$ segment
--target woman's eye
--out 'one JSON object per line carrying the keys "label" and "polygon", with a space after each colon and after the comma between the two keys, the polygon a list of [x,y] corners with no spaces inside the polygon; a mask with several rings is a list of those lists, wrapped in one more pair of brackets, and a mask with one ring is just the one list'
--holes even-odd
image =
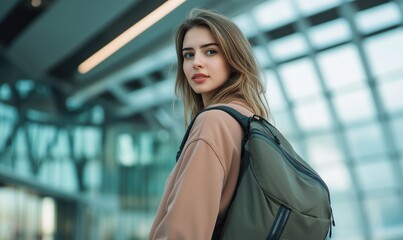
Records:
{"label": "woman's eye", "polygon": [[208,55],[213,55],[217,53],[217,51],[213,50],[209,50],[205,53]]}
{"label": "woman's eye", "polygon": [[192,53],[186,53],[183,55],[185,59],[189,59],[192,58],[194,54]]}

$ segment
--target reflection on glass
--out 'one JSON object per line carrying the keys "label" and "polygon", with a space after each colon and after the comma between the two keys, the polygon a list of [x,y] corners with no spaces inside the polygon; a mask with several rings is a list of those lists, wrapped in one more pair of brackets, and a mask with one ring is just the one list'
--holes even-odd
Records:
{"label": "reflection on glass", "polygon": [[9,85],[7,84],[4,84],[0,85],[0,100],[10,100],[11,98],[11,90]]}
{"label": "reflection on glass", "polygon": [[352,154],[354,158],[360,158],[377,154],[385,153],[386,149],[385,142],[379,123],[371,123],[373,124],[368,124],[354,128],[351,128],[347,130],[346,134],[348,142],[348,145],[351,150]]}
{"label": "reflection on glass", "polygon": [[56,208],[54,200],[50,198],[43,198],[30,192],[20,189],[12,187],[4,187],[0,187],[0,240],[33,239],[53,240],[56,232]]}
{"label": "reflection on glass", "polygon": [[389,27],[393,25],[399,24],[402,20],[400,13],[398,8],[394,2],[390,2],[385,4],[384,4],[371,8],[358,12],[355,16],[355,20],[358,29],[361,33],[365,34],[369,33]]}
{"label": "reflection on glass", "polygon": [[352,190],[351,188],[352,186],[350,176],[347,167],[345,163],[339,162],[337,163],[333,163],[328,165],[327,167],[323,166],[315,168],[318,172],[319,174],[322,178],[327,184],[330,187],[332,194],[337,194],[345,192],[348,192]]}
{"label": "reflection on glass", "polygon": [[265,47],[259,46],[255,46],[254,48],[253,46],[253,51],[259,63],[262,68],[268,67],[270,64],[270,60],[267,54],[267,51],[263,48]]}
{"label": "reflection on glass", "polygon": [[310,136],[306,139],[307,143],[308,152],[309,158],[308,158],[310,162],[317,166],[325,166],[329,164],[332,164],[343,161],[345,160],[340,148],[337,142],[335,135],[332,133]]}
{"label": "reflection on glass", "polygon": [[264,30],[268,30],[273,29],[291,22],[295,20],[297,16],[291,4],[290,0],[273,0],[271,1],[266,1],[254,8],[252,12],[254,16],[256,16],[257,23],[260,27],[260,28]]}
{"label": "reflection on glass", "polygon": [[77,173],[73,164],[69,159],[59,159],[56,161],[50,161],[47,158],[48,161],[43,162],[41,167],[37,176],[38,180],[50,187],[61,190],[71,192],[78,190]]}
{"label": "reflection on glass", "polygon": [[324,11],[328,9],[336,6],[340,4],[342,2],[339,0],[323,0],[319,1],[305,0],[296,0],[297,5],[300,12],[304,15],[310,15],[314,14],[318,12]]}
{"label": "reflection on glass", "polygon": [[368,213],[370,226],[369,230],[373,233],[374,239],[399,239],[403,234],[403,227],[402,229],[403,221],[403,213],[402,201],[401,197],[397,196],[393,194],[385,194],[376,197],[368,198],[364,203],[365,208]]}
{"label": "reflection on glass", "polygon": [[355,171],[356,171],[360,186],[364,191],[368,191],[375,190],[395,188],[397,183],[390,160],[386,158],[377,158],[376,160],[369,162],[362,161],[357,165],[355,167]]}
{"label": "reflection on glass", "polygon": [[363,87],[358,90],[346,93],[336,95],[333,100],[335,104],[336,111],[341,121],[345,124],[360,121],[370,120],[374,120],[375,116],[375,111],[372,97],[370,94],[368,87]]}
{"label": "reflection on glass", "polygon": [[299,99],[317,94],[321,91],[318,78],[312,63],[309,59],[305,58],[303,59],[297,60],[280,66],[279,69],[280,74],[285,85],[286,90],[290,98],[294,100]]}
{"label": "reflection on glass", "polygon": [[403,63],[402,59],[403,53],[403,28],[398,28],[400,29],[393,30],[377,35],[371,37],[364,40],[364,48],[366,51],[368,59],[371,69],[375,76],[381,76],[387,74],[393,74],[394,71],[398,71],[403,69]]}
{"label": "reflection on glass", "polygon": [[342,19],[336,19],[331,21],[320,24],[312,27],[308,29],[308,36],[311,41],[313,46],[317,49],[321,49],[327,47],[340,43],[350,40],[352,36],[352,33],[347,21],[348,20]]}
{"label": "reflection on glass", "polygon": [[285,111],[273,112],[273,114],[272,112],[275,125],[283,134],[288,136],[293,135],[295,134],[297,130],[291,122],[291,115],[290,117],[291,112],[288,110],[283,110]]}
{"label": "reflection on glass", "polygon": [[343,201],[332,201],[332,207],[337,226],[334,230],[333,234],[331,239],[356,240],[368,240],[363,237],[362,228],[362,223],[359,212],[359,207],[357,202],[352,201],[351,196],[349,200]]}
{"label": "reflection on glass", "polygon": [[138,163],[139,159],[139,153],[138,146],[137,146],[133,143],[133,139],[131,135],[129,134],[121,134],[117,139],[117,152],[119,161],[122,165],[127,166],[132,166]]}
{"label": "reflection on glass", "polygon": [[318,62],[325,81],[327,88],[331,90],[349,87],[350,88],[353,86],[364,82],[366,77],[356,48],[353,44],[346,44],[345,45],[322,52],[317,55]]}
{"label": "reflection on glass", "polygon": [[403,108],[403,78],[398,80],[385,82],[380,85],[379,88],[382,101],[388,113],[391,114],[399,112],[401,112]]}
{"label": "reflection on glass", "polygon": [[308,47],[306,42],[302,34],[300,33],[293,33],[295,34],[288,35],[279,39],[274,40],[269,42],[268,47],[274,59],[278,61],[282,61],[286,60],[303,55],[307,54],[308,50]]}
{"label": "reflection on glass", "polygon": [[278,111],[284,110],[285,109],[287,105],[279,85],[278,81],[273,72],[268,70],[269,71],[265,71],[266,89],[266,96],[269,103],[270,108],[273,112]]}
{"label": "reflection on glass", "polygon": [[254,36],[257,34],[257,30],[259,30],[255,27],[251,27],[256,25],[255,21],[251,18],[249,14],[245,13],[237,16],[233,20],[247,38]]}
{"label": "reflection on glass", "polygon": [[53,240],[53,236],[55,232],[56,217],[55,216],[56,212],[55,207],[55,203],[53,199],[48,197],[47,197],[42,200],[41,217],[41,225],[43,236],[44,239],[49,240]]}
{"label": "reflection on glass", "polygon": [[[390,121],[392,129],[392,134],[393,132],[395,143],[396,143],[395,145],[398,149],[403,150],[403,117],[398,117],[400,118],[395,118]],[[403,155],[402,156],[403,158]]]}
{"label": "reflection on glass", "polygon": [[303,104],[299,105],[294,109],[296,116],[298,122],[303,131],[307,131],[324,130],[332,128],[332,122],[330,116],[329,110],[324,99],[320,97],[318,100]]}

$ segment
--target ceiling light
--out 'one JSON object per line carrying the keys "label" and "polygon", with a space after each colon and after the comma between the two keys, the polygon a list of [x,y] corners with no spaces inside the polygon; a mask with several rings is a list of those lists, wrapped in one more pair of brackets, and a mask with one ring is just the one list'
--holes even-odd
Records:
{"label": "ceiling light", "polygon": [[184,2],[186,0],[168,0],[163,4],[131,27],[117,37],[94,54],[86,60],[79,65],[78,70],[81,74],[85,74],[107,58],[117,51],[122,47],[132,40],[172,11]]}
{"label": "ceiling light", "polygon": [[31,3],[31,4],[33,7],[37,7],[41,6],[42,2],[41,0],[32,0]]}

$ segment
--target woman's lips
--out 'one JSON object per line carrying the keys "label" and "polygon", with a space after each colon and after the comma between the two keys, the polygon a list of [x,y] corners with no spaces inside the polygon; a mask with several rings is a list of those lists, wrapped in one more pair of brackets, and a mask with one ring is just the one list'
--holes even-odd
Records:
{"label": "woman's lips", "polygon": [[192,76],[192,80],[195,82],[200,84],[201,83],[202,83],[207,80],[208,76],[204,74],[198,73],[199,74],[195,74]]}

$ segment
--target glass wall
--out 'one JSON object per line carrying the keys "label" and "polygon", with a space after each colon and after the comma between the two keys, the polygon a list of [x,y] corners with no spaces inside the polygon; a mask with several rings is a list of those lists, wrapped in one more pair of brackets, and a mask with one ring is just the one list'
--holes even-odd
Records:
{"label": "glass wall", "polygon": [[[329,185],[336,224],[332,239],[366,240],[371,239],[403,239],[403,233],[403,61],[403,5],[401,0],[376,1],[354,0],[267,0],[233,18],[248,38],[263,70],[273,122],[291,142],[298,153],[314,167]],[[98,105],[88,106],[76,112],[65,111],[58,103],[59,99],[42,97],[51,87],[26,79],[21,79],[14,82],[0,83],[0,239],[145,239],[164,190],[165,181],[175,163],[175,157],[183,132],[183,119],[172,115],[165,102],[149,111],[132,116],[147,119],[133,125],[134,119],[113,121],[104,107]],[[40,102],[37,110],[24,108],[24,102],[33,100]],[[167,69],[153,69],[154,72],[163,72]],[[148,92],[151,99],[156,94]],[[42,107],[48,111],[39,111]]]}

